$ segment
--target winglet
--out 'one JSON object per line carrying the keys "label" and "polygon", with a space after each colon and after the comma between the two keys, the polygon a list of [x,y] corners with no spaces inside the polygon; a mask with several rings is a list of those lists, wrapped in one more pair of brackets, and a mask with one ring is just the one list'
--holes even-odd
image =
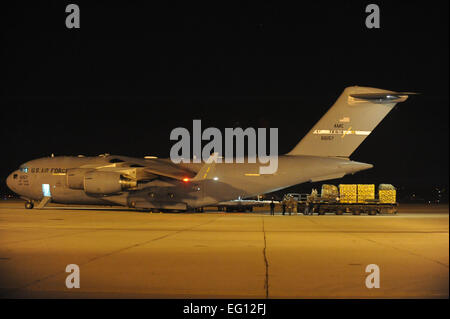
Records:
{"label": "winglet", "polygon": [[218,152],[214,152],[216,153],[211,154],[207,161],[205,163],[198,172],[197,175],[190,181],[198,181],[207,179],[207,177],[212,175],[213,169],[215,165],[217,162],[218,154],[219,156]]}

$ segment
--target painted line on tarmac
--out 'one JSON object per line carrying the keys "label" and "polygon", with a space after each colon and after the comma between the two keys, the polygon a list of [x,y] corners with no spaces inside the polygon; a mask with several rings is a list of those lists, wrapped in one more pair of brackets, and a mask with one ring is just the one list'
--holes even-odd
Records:
{"label": "painted line on tarmac", "polygon": [[264,217],[262,219],[262,228],[264,241],[263,254],[265,266],[265,283],[264,285],[266,297],[267,300],[269,297],[269,265],[267,257],[267,247],[266,234],[265,230]]}
{"label": "painted line on tarmac", "polygon": [[[355,232],[341,231],[338,229],[334,227],[318,223],[317,221],[313,221],[308,218],[309,221],[315,224],[329,229],[333,229],[336,232],[344,234],[348,234],[348,236],[352,237],[352,236],[357,238],[371,242],[375,244],[393,249],[404,252],[417,257],[420,257],[427,260],[438,264],[446,268],[449,268],[449,265],[434,259],[416,253],[410,250],[405,248],[401,248],[379,242],[372,239],[366,238],[359,236],[355,235],[358,234],[367,234],[371,232]],[[445,232],[435,232],[438,233],[448,233],[448,231],[443,231]],[[410,232],[413,233],[417,233],[415,232]],[[423,233],[421,232],[416,232],[419,233]]]}
{"label": "painted line on tarmac", "polygon": [[[198,224],[193,226],[176,231],[172,231],[165,235],[161,236],[139,243],[122,248],[99,256],[94,257],[83,263],[80,263],[79,266],[85,265],[105,257],[108,257],[115,254],[120,253],[127,250],[138,247],[175,235],[185,231],[188,231],[201,226],[214,222],[223,216],[220,216],[216,218],[207,222]],[[39,279],[33,281],[20,287],[8,289],[8,292],[3,296],[9,296],[9,298],[11,294],[17,293],[21,290],[26,289],[62,274],[66,274],[65,270],[59,272],[51,274]]]}

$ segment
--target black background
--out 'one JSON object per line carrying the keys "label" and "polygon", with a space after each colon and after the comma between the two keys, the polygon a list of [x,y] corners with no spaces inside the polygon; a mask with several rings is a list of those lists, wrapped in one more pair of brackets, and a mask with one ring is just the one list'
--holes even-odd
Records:
{"label": "black background", "polygon": [[[253,318],[258,319],[265,318],[292,317],[298,314],[304,315],[311,314],[322,317],[329,316],[351,318],[361,318],[361,314],[370,314],[368,318],[383,318],[388,313],[395,317],[411,316],[424,315],[431,309],[437,313],[443,314],[448,313],[448,299],[425,299],[421,300],[415,299],[404,300],[396,299],[347,300],[339,299],[290,299],[286,300],[276,299],[241,299],[237,300],[215,299],[147,299],[133,300],[129,299],[119,300],[101,300],[97,299],[89,300],[72,299],[48,300],[25,299],[19,300],[9,299],[11,300],[0,300],[3,309],[11,309],[17,315],[26,316],[36,313],[46,313],[46,317],[53,318],[60,318],[62,313],[66,313],[72,318],[79,318],[87,315],[103,317],[105,316],[128,317],[130,313],[145,314],[149,317],[190,318],[202,318],[199,314],[183,314],[183,308],[191,304],[216,306],[219,308],[228,309],[228,304],[266,304],[266,315],[250,314],[229,314],[225,311],[218,311],[213,318]],[[203,318],[211,318],[208,313]]]}
{"label": "black background", "polygon": [[[375,168],[343,179],[337,182],[391,183],[409,192],[447,188],[448,182],[448,47],[448,1],[397,1],[393,2],[351,1],[317,1],[306,3],[286,4],[209,2],[200,4],[188,3],[181,5],[147,2],[77,1],[81,11],[81,29],[65,28],[65,1],[30,3],[21,1],[2,7],[1,72],[1,165],[0,178],[4,179],[24,161],[50,155],[95,155],[106,153],[134,156],[154,155],[167,158],[174,142],[169,140],[170,131],[179,125],[191,130],[193,119],[202,119],[202,127],[279,127],[279,151],[282,155],[292,149],[332,104],[346,86],[356,85],[422,93],[398,105],[351,156],[353,160],[375,164]],[[381,8],[381,29],[366,29],[365,6],[376,2]],[[310,190],[311,184],[299,186]],[[4,181],[1,190],[6,191]]]}

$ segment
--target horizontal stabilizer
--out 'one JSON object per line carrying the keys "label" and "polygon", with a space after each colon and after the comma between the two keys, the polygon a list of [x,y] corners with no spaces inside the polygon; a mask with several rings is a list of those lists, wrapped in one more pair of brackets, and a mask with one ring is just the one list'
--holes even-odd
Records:
{"label": "horizontal stabilizer", "polygon": [[414,95],[418,93],[408,92],[393,92],[391,93],[360,93],[350,94],[350,97],[355,99],[358,100],[362,100],[369,101],[373,103],[382,103],[403,102],[410,95]]}

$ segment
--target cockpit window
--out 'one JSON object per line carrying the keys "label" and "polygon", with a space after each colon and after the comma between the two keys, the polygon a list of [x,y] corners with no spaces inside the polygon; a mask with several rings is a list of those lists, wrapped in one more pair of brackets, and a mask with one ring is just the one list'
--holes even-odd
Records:
{"label": "cockpit window", "polygon": [[20,171],[26,173],[28,173],[28,167],[20,167]]}
{"label": "cockpit window", "polygon": [[124,162],[124,161],[120,159],[115,158],[108,161],[111,163],[120,163]]}

